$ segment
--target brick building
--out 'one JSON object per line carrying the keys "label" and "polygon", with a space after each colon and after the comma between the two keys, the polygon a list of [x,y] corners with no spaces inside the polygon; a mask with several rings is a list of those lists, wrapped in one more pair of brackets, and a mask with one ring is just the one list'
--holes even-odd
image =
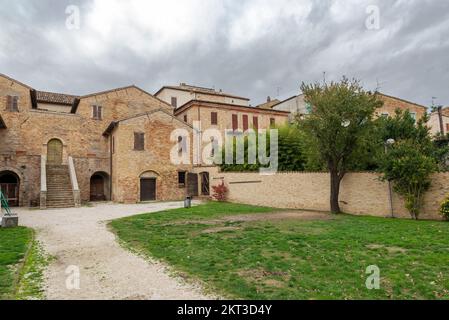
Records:
{"label": "brick building", "polygon": [[[217,121],[223,131],[229,124],[226,118],[235,119],[234,114],[251,120],[260,115],[259,128],[267,128],[272,121],[278,123],[287,118],[288,113],[279,113],[268,110],[264,113],[242,104],[249,104],[246,98],[217,101],[221,94],[210,94],[215,99],[209,99],[202,94],[194,96],[202,100],[190,101],[179,109],[160,99],[135,86],[131,86],[80,96],[38,91],[31,87],[0,73],[0,187],[12,205],[24,206],[59,207],[78,206],[81,202],[104,200],[128,203],[155,200],[181,200],[187,195],[207,195],[209,187],[208,173],[202,172],[201,165],[193,165],[194,152],[183,147],[186,141],[192,141],[197,130],[192,127],[193,111],[198,114],[207,109],[217,113]],[[172,154],[181,153],[188,160],[174,165]]]}

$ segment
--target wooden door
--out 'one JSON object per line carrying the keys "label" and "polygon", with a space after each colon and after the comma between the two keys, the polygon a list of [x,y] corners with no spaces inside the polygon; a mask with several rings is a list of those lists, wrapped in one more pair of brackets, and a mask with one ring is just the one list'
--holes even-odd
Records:
{"label": "wooden door", "polygon": [[105,201],[106,199],[105,192],[104,178],[100,176],[94,176],[91,178],[90,191],[90,200],[93,201]]}
{"label": "wooden door", "polygon": [[198,175],[193,173],[188,173],[188,189],[187,187],[188,192],[188,196],[195,197],[199,196],[198,195]]}
{"label": "wooden door", "polygon": [[140,183],[141,202],[142,201],[155,201],[156,199],[156,178],[141,178]]}
{"label": "wooden door", "polygon": [[62,164],[63,150],[63,145],[61,141],[57,139],[53,139],[48,142],[47,147],[47,163],[51,165],[60,165]]}
{"label": "wooden door", "polygon": [[4,196],[7,200],[10,207],[14,207],[19,206],[19,184],[17,183],[2,183],[0,186],[2,192]]}

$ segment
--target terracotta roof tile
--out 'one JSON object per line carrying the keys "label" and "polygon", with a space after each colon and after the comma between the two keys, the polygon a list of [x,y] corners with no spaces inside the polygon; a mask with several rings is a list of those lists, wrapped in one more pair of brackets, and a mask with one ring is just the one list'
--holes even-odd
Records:
{"label": "terracotta roof tile", "polygon": [[40,91],[36,91],[37,97],[37,101],[41,103],[61,104],[64,105],[72,105],[75,99],[80,97],[77,96],[64,94],[48,92]]}

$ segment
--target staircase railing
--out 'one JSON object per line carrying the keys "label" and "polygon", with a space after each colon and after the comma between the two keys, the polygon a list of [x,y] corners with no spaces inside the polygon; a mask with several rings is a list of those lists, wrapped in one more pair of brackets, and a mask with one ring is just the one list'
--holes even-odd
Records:
{"label": "staircase railing", "polygon": [[75,207],[80,207],[81,205],[81,201],[79,185],[77,179],[76,171],[74,163],[73,157],[69,156],[68,159],[68,163],[70,178],[72,186]]}
{"label": "staircase railing", "polygon": [[4,196],[3,192],[0,191],[0,199],[2,212],[4,209],[5,213],[6,211],[5,216],[11,216],[12,214],[11,210],[9,206],[7,198]]}

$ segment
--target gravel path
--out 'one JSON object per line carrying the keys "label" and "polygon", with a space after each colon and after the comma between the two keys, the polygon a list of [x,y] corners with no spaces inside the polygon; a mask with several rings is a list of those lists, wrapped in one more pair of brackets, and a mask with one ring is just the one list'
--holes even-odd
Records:
{"label": "gravel path", "polygon": [[[93,207],[49,210],[37,210],[19,209],[15,210],[19,215],[21,225],[31,227],[37,231],[37,238],[43,245],[46,252],[55,257],[46,271],[46,299],[73,299],[77,300],[108,299],[120,300],[125,299],[137,300],[142,299],[187,299],[204,299],[208,298],[201,293],[201,289],[185,283],[180,279],[169,274],[162,264],[149,262],[127,251],[118,244],[113,234],[107,230],[106,225],[107,221],[122,217],[148,212],[154,212],[183,206],[181,202],[157,203],[132,205],[98,204]],[[73,270],[66,270],[71,266],[79,267],[80,273],[80,289],[68,289],[66,283],[69,276],[73,275]],[[72,272],[66,275],[66,271]]]}

